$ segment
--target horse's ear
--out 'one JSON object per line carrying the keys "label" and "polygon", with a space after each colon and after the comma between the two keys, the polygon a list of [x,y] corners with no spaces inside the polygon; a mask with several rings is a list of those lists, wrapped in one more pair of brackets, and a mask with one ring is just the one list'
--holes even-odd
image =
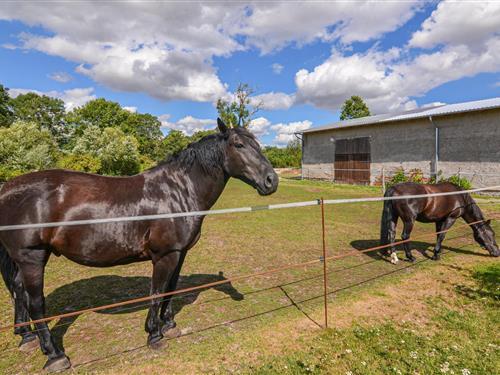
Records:
{"label": "horse's ear", "polygon": [[491,221],[491,219],[488,219],[485,223],[486,225],[490,225]]}
{"label": "horse's ear", "polygon": [[217,118],[217,123],[219,131],[223,134],[228,132],[228,129],[225,123],[219,118]]}

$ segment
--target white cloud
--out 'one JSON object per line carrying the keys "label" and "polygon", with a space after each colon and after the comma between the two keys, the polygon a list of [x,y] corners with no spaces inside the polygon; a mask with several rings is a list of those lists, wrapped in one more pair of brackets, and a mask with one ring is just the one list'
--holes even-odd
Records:
{"label": "white cloud", "polygon": [[410,19],[421,4],[417,1],[387,2],[329,2],[305,1],[300,3],[278,2],[267,2],[249,7],[249,16],[243,19],[240,33],[247,36],[247,44],[257,47],[264,53],[268,53],[292,43],[303,44],[318,40],[328,41],[339,40],[346,45],[356,41],[367,41],[378,37],[387,32],[393,31]]}
{"label": "white cloud", "polygon": [[284,66],[278,63],[273,63],[271,66],[274,74],[280,75],[284,68]]}
{"label": "white cloud", "polygon": [[457,45],[464,44],[472,48],[477,45],[482,43],[492,35],[498,35],[500,31],[500,3],[496,2],[466,2],[458,3],[454,1],[445,1],[439,3],[436,9],[429,18],[424,21],[420,30],[414,33],[409,43],[410,46],[417,47],[430,48],[440,44],[448,44]]}
{"label": "white cloud", "polygon": [[280,92],[277,93],[273,92],[258,95],[251,97],[251,103],[254,105],[260,105],[262,109],[267,110],[277,110],[288,109],[294,104],[295,100],[295,94],[288,94]]}
{"label": "white cloud", "polygon": [[352,95],[359,95],[364,98],[373,113],[378,113],[402,109],[412,109],[417,105],[410,97],[423,95],[432,89],[445,83],[465,77],[471,77],[479,73],[500,71],[500,37],[493,36],[472,48],[465,45],[448,45],[435,52],[421,54],[411,59],[403,50],[392,50],[385,52],[371,50],[363,54],[356,54],[345,56],[335,52],[323,63],[310,71],[303,69],[296,73],[297,101],[309,103],[322,108],[337,109],[341,107],[343,101]]}
{"label": "white cloud", "polygon": [[122,108],[127,111],[132,113],[136,113],[138,108],[134,106],[123,106]]}
{"label": "white cloud", "polygon": [[78,88],[66,90],[62,92],[54,91],[42,92],[37,90],[16,88],[9,89],[9,95],[14,98],[21,94],[25,94],[31,92],[35,93],[39,95],[45,95],[51,97],[60,99],[64,101],[66,110],[69,111],[75,108],[83,105],[91,100],[96,99],[96,96],[93,94],[94,88],[90,87],[88,88]]}
{"label": "white cloud", "polygon": [[187,135],[191,135],[198,131],[215,129],[216,120],[210,119],[203,119],[195,118],[192,116],[186,116],[175,122],[169,121],[171,116],[167,114],[158,117],[162,124],[162,128],[170,130],[179,130]]}
{"label": "white cloud", "polygon": [[494,83],[494,87],[500,87],[500,81],[496,81],[498,82]]}
{"label": "white cloud", "polygon": [[[22,2],[5,4],[0,10],[0,20],[19,20],[31,26],[40,26],[51,34],[20,34],[18,48],[39,51],[81,64],[77,71],[115,90],[146,93],[161,100],[176,100],[213,101],[226,93],[226,86],[219,78],[212,64],[213,56],[228,56],[237,51],[255,46],[265,53],[273,51],[291,43],[307,43],[319,39],[326,41],[339,40],[343,43],[369,40],[393,30],[406,21],[415,11],[415,6],[410,2],[381,4],[367,3],[238,3],[213,2],[205,3],[156,2],[152,3],[128,2],[123,3],[105,2],[97,5],[93,2],[78,2],[68,6],[65,2],[51,4]],[[280,72],[281,66],[275,63],[274,72]],[[14,48],[12,44],[4,47]],[[277,14],[287,15],[280,18]]]}
{"label": "white cloud", "polygon": [[48,77],[53,80],[58,82],[65,83],[66,83],[72,80],[73,78],[71,75],[65,72],[54,72],[50,74],[49,73]]}
{"label": "white cloud", "polygon": [[271,124],[269,120],[264,117],[261,117],[254,119],[250,122],[249,127],[249,129],[255,136],[260,137],[269,134],[269,128]]}
{"label": "white cloud", "polygon": [[273,142],[279,145],[285,145],[292,140],[295,139],[294,133],[304,130],[308,129],[312,126],[312,122],[308,120],[303,120],[305,121],[301,121],[286,123],[281,123],[271,126],[271,128],[276,134],[273,140]]}

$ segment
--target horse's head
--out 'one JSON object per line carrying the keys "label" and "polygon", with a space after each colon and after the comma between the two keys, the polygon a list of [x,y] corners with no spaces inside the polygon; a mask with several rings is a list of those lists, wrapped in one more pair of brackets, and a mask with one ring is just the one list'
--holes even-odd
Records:
{"label": "horse's head", "polygon": [[220,118],[218,120],[218,128],[226,140],[224,163],[224,170],[227,175],[241,180],[255,188],[260,195],[268,195],[273,193],[277,190],[278,184],[278,177],[270,163],[263,154],[258,142],[250,132],[243,128],[237,128],[229,129]]}
{"label": "horse's head", "polygon": [[496,257],[500,256],[500,251],[498,246],[495,240],[495,234],[493,230],[490,225],[490,220],[486,220],[488,221],[473,226],[474,239],[481,247],[487,250],[491,255]]}

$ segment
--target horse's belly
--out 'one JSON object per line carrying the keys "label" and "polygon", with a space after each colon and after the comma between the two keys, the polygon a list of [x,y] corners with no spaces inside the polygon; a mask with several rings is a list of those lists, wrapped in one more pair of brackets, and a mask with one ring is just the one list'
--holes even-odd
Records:
{"label": "horse's belly", "polygon": [[83,230],[74,228],[68,228],[58,232],[51,242],[54,252],[80,264],[97,267],[105,267],[150,259],[145,249],[143,239],[137,231],[131,228],[127,230],[120,230],[120,225],[116,225],[107,229],[102,226],[98,229],[89,227]]}

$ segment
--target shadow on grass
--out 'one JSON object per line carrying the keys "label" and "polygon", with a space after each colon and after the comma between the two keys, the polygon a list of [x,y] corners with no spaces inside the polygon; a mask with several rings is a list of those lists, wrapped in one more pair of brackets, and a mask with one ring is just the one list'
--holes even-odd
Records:
{"label": "shadow on grass", "polygon": [[[323,327],[320,323],[312,319],[299,305],[323,298],[323,293],[298,300],[293,300],[283,288],[285,286],[295,284],[314,279],[323,277],[323,273],[313,276],[300,279],[247,293],[245,295],[262,292],[263,291],[276,288],[280,289],[288,299],[290,303],[285,304],[278,307],[251,314],[241,317],[214,324],[184,333],[180,337],[195,335],[221,327],[238,323],[264,316],[290,308],[295,308],[318,327]],[[389,275],[398,273],[417,266],[430,260],[424,259],[403,267],[394,268],[389,271],[352,283],[346,286],[330,289],[327,294],[329,296],[364,285]],[[115,353],[74,365],[75,368],[80,368],[111,359],[111,358],[138,351],[143,349],[147,349],[147,345],[141,345],[119,351]],[[374,263],[373,260],[356,265],[347,267],[337,268],[334,271],[347,271],[354,268]],[[175,338],[165,340],[177,340]],[[327,273],[335,272],[331,270]]]}
{"label": "shadow on grass", "polygon": [[[75,311],[106,304],[120,302],[149,295],[151,278],[142,276],[126,277],[114,275],[104,275],[76,281],[60,287],[49,294],[46,298],[46,303],[48,307],[47,316],[54,315],[65,311]],[[179,277],[178,289],[201,285],[214,282],[226,280],[221,271],[219,274],[195,274]],[[195,302],[200,293],[210,288],[204,288],[177,296],[173,296],[172,300],[174,315],[178,313],[186,306]],[[63,348],[63,338],[71,325],[77,320],[78,316],[73,316],[59,319],[51,331],[58,345]],[[96,313],[105,314],[123,314],[148,309],[151,302],[147,301],[99,311]],[[229,283],[213,286],[212,289],[222,292],[234,300],[239,301],[245,297]]]}
{"label": "shadow on grass", "polygon": [[[419,252],[423,256],[429,259],[433,256],[434,243],[419,241],[410,241],[410,250]],[[362,251],[380,245],[380,239],[370,239],[368,240],[364,239],[362,240],[356,240],[349,242],[354,249]],[[489,255],[485,253],[481,253],[474,251],[442,245],[442,251],[449,251],[461,254],[469,254],[471,255],[488,257]],[[384,249],[364,253],[374,259],[383,259],[387,261],[391,261],[386,257],[382,256]],[[403,251],[403,244],[396,246],[396,250]],[[463,235],[447,239],[451,240],[464,237]]]}

